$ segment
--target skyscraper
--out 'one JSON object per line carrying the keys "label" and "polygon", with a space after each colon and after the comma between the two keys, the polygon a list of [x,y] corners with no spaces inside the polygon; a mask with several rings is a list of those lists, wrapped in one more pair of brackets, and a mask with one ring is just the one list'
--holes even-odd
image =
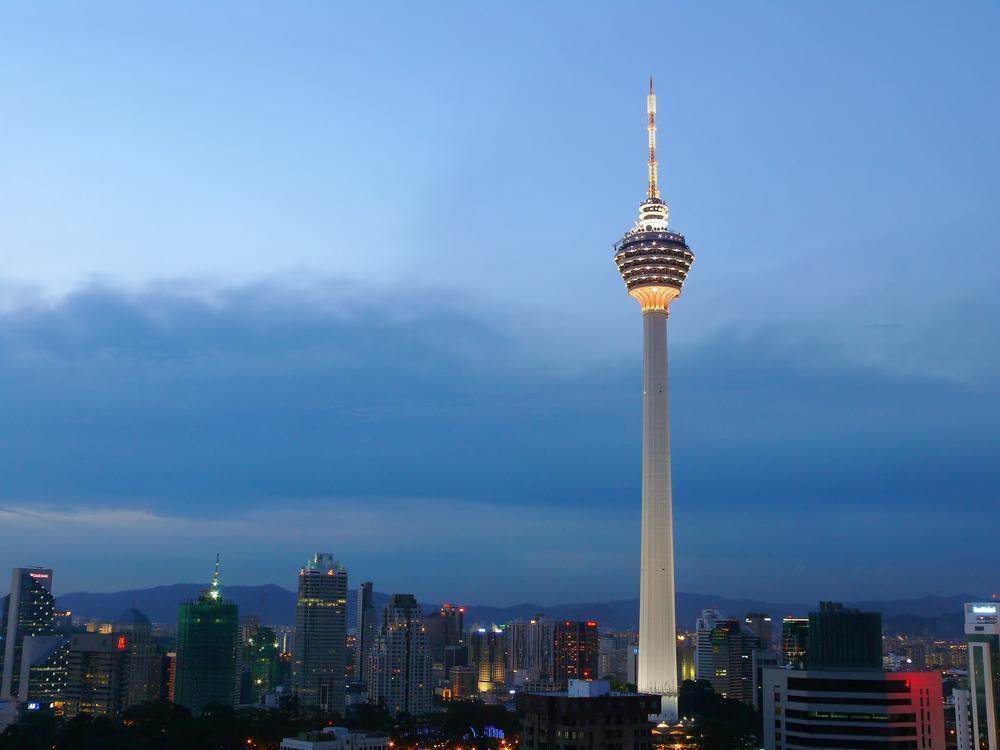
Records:
{"label": "skyscraper", "polygon": [[118,717],[127,706],[130,644],[128,635],[124,633],[106,633],[95,632],[74,634],[70,636],[67,673],[65,685],[65,715],[70,718],[82,714],[97,716]]}
{"label": "skyscraper", "polygon": [[218,558],[210,587],[195,600],[182,603],[179,608],[174,702],[196,713],[202,712],[205,707],[214,703],[235,706],[238,699],[238,667],[239,645],[238,608],[236,604],[222,599]]}
{"label": "skyscraper", "polygon": [[565,688],[570,679],[592,680],[598,677],[599,642],[597,622],[593,621],[557,621],[554,628],[553,663],[553,680]]}
{"label": "skyscraper", "polygon": [[772,640],[772,619],[770,615],[766,613],[748,613],[744,620],[745,628],[757,636],[760,641],[760,649],[766,649],[770,648]]}
{"label": "skyscraper", "polygon": [[749,704],[753,702],[753,666],[752,657],[760,642],[757,636],[744,628],[737,619],[715,621],[706,638],[709,652],[699,659],[698,666],[700,670],[697,679],[708,681],[717,695]]}
{"label": "skyscraper", "polygon": [[69,645],[69,637],[59,634],[57,635],[33,635],[25,636],[22,642],[21,669],[17,699],[23,703],[31,702],[46,706],[63,699],[67,669]]}
{"label": "skyscraper", "polygon": [[676,631],[667,359],[667,319],[671,302],[678,297],[694,259],[683,235],[668,230],[669,209],[660,196],[656,155],[656,101],[651,78],[647,102],[649,155],[647,199],[640,205],[638,221],[615,246],[614,260],[631,296],[639,302],[643,316],[644,342],[643,457],[640,599],[640,634],[638,687],[641,692],[662,695],[662,717],[672,720],[677,718]]}
{"label": "skyscraper", "polygon": [[364,582],[359,587],[357,593],[357,602],[356,623],[357,633],[355,647],[354,680],[367,685],[368,654],[377,634],[377,616],[373,601],[373,582]]}
{"label": "skyscraper", "polygon": [[435,665],[446,666],[446,653],[448,648],[462,645],[464,641],[464,607],[457,607],[445,602],[438,611],[430,614],[426,618],[426,627],[433,661]]}
{"label": "skyscraper", "polygon": [[722,613],[716,608],[703,609],[701,615],[696,621],[695,668],[695,679],[710,681],[714,673],[714,658],[712,652],[712,643],[711,636],[716,625],[726,619]]}
{"label": "skyscraper", "polygon": [[301,706],[342,714],[345,710],[345,644],[348,579],[347,570],[328,553],[316,553],[300,571],[299,575],[293,667],[293,686]]}
{"label": "skyscraper", "polygon": [[15,699],[19,692],[23,639],[27,636],[52,634],[54,630],[54,598],[52,594],[52,569],[37,567],[13,568],[10,592],[4,600],[2,626],[0,630],[0,665],[0,699]]}
{"label": "skyscraper", "polygon": [[882,670],[882,648],[881,615],[877,612],[863,612],[857,609],[845,608],[838,602],[820,602],[819,611],[809,613],[808,644],[806,652],[806,665],[808,669],[837,669],[848,670],[865,669]]}
{"label": "skyscraper", "polygon": [[384,705],[393,716],[403,713],[415,715],[430,712],[432,705],[431,668],[430,650],[421,610],[414,596],[409,594],[393,594],[385,607],[382,625],[369,656],[369,679],[368,688],[369,702]]}
{"label": "skyscraper", "polygon": [[161,660],[155,643],[152,638],[151,624],[146,616],[136,608],[130,608],[117,618],[115,625],[115,631],[126,636],[126,641],[128,648],[128,672],[126,676],[126,694],[124,700],[124,708],[158,699],[160,691],[161,672]]}
{"label": "skyscraper", "polygon": [[526,621],[511,622],[507,627],[508,641],[508,667],[511,672],[525,671],[526,681],[534,683],[551,681],[553,673],[554,622],[543,614],[538,614]]}
{"label": "skyscraper", "polygon": [[241,656],[240,703],[246,705],[260,705],[265,695],[274,691],[278,687],[280,668],[278,640],[273,628],[262,626],[255,620],[244,625],[241,629]]}
{"label": "skyscraper", "polygon": [[471,640],[473,659],[478,669],[478,688],[481,693],[498,692],[504,688],[506,676],[506,665],[507,661],[505,632],[495,625],[488,628],[482,627],[475,630],[471,633]]}
{"label": "skyscraper", "polygon": [[783,663],[800,669],[804,667],[807,651],[809,627],[809,619],[798,617],[785,617],[782,621],[782,627],[781,646]]}
{"label": "skyscraper", "polygon": [[973,746],[981,750],[1000,750],[1000,603],[994,601],[967,603],[964,608],[966,637],[968,642],[969,707],[971,716]]}

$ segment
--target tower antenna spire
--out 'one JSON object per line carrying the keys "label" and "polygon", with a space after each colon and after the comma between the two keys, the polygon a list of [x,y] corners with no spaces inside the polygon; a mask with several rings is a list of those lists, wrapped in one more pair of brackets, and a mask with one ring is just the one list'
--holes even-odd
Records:
{"label": "tower antenna spire", "polygon": [[214,571],[211,583],[210,594],[213,599],[217,599],[220,594],[219,588],[220,586],[220,569],[221,565],[220,556],[218,552],[217,554]]}
{"label": "tower antenna spire", "polygon": [[648,166],[648,199],[652,200],[661,198],[658,183],[658,166],[656,158],[656,100],[653,83],[653,77],[650,76],[649,93],[647,100],[648,128],[649,157]]}

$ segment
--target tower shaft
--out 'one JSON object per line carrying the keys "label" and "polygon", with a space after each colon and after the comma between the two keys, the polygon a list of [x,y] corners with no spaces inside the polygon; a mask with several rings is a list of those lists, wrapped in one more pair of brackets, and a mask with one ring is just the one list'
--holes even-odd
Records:
{"label": "tower shaft", "polygon": [[638,691],[663,695],[662,713],[665,718],[677,719],[676,625],[668,393],[667,311],[650,309],[643,312],[644,344],[643,450],[642,511]]}

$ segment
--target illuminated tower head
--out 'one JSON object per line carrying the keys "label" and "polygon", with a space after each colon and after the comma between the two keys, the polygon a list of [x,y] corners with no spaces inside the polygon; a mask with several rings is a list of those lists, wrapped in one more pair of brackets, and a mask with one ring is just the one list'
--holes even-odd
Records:
{"label": "illuminated tower head", "polygon": [[647,199],[640,205],[638,221],[615,246],[615,261],[629,294],[639,301],[643,312],[658,311],[668,313],[670,304],[678,296],[694,259],[683,235],[668,230],[669,208],[661,198],[656,153],[656,100],[651,77],[647,102],[649,158]]}

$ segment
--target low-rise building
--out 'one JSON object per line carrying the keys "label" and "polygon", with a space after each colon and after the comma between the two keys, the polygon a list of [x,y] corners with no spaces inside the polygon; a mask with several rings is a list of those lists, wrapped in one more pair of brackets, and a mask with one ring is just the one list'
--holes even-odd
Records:
{"label": "low-rise building", "polygon": [[300,733],[296,738],[284,738],[281,743],[280,750],[386,750],[390,745],[389,736],[383,733],[363,731],[351,731],[343,727],[327,727],[320,731]]}
{"label": "low-rise building", "polygon": [[652,740],[650,715],[660,712],[661,697],[653,695],[611,692],[607,680],[590,681],[570,679],[567,691],[536,693],[518,693],[517,698],[518,709],[522,714],[522,735],[524,750],[569,750],[573,748],[587,748],[591,750],[649,750]]}

